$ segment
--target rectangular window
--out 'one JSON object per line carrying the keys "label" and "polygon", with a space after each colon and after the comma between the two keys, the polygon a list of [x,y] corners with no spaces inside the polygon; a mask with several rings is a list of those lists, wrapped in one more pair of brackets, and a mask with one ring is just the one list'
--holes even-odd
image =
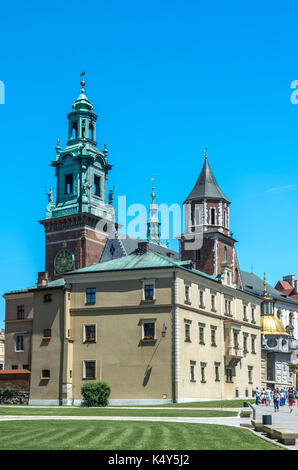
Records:
{"label": "rectangular window", "polygon": [[189,323],[185,323],[185,341],[191,342],[189,341],[191,341],[190,332],[190,325]]}
{"label": "rectangular window", "polygon": [[51,338],[51,329],[44,329],[43,332],[43,339],[47,339]]}
{"label": "rectangular window", "polygon": [[231,301],[226,299],[225,300],[225,314],[231,316]]}
{"label": "rectangular window", "polygon": [[96,296],[96,289],[94,288],[86,288],[86,304],[95,304]]}
{"label": "rectangular window", "polygon": [[194,382],[196,381],[195,378],[195,366],[196,362],[194,361],[190,361],[190,381]]}
{"label": "rectangular window", "polygon": [[65,175],[65,194],[68,195],[73,193],[73,174],[69,174]]}
{"label": "rectangular window", "polygon": [[0,363],[0,370],[3,370],[4,368],[4,364],[2,363]]}
{"label": "rectangular window", "polygon": [[248,380],[249,384],[252,384],[253,383],[252,376],[252,368],[250,365],[248,368]]}
{"label": "rectangular window", "polygon": [[86,379],[95,379],[96,377],[96,361],[84,361],[83,374],[83,378]]}
{"label": "rectangular window", "polygon": [[206,383],[206,379],[205,372],[206,365],[205,364],[207,363],[201,363],[201,383]]}
{"label": "rectangular window", "polygon": [[211,296],[211,310],[215,311],[216,310],[215,303],[215,296],[213,293]]}
{"label": "rectangular window", "polygon": [[202,307],[204,307],[204,302],[203,291],[200,291],[200,295],[199,293],[200,298],[200,302],[199,306]]}
{"label": "rectangular window", "polygon": [[12,370],[17,370],[18,369],[18,365],[12,365]]}
{"label": "rectangular window", "polygon": [[212,346],[216,346],[216,330],[215,328],[211,328],[211,344]]}
{"label": "rectangular window", "polygon": [[220,381],[219,374],[219,365],[215,365],[215,381]]}
{"label": "rectangular window", "polygon": [[44,370],[42,370],[42,374],[41,378],[45,379],[49,379],[50,377],[50,370],[46,369]]}
{"label": "rectangular window", "polygon": [[17,308],[17,320],[24,320],[24,305],[18,305]]}
{"label": "rectangular window", "polygon": [[23,370],[30,370],[30,368],[29,364],[24,364],[23,366]]}
{"label": "rectangular window", "polygon": [[204,328],[203,326],[199,326],[199,340],[200,344],[205,344],[204,341]]}
{"label": "rectangular window", "polygon": [[248,320],[247,315],[247,307],[245,304],[243,307],[243,320],[246,321]]}
{"label": "rectangular window", "polygon": [[233,334],[234,342],[234,347],[237,348],[239,347],[238,338],[238,332],[234,332]]}
{"label": "rectangular window", "polygon": [[84,341],[87,342],[95,342],[96,340],[96,325],[84,325]]}
{"label": "rectangular window", "polygon": [[20,351],[18,352],[24,351],[24,336],[22,335],[17,335],[16,338],[16,351]]}
{"label": "rectangular window", "polygon": [[252,323],[256,323],[255,318],[255,308],[253,308],[251,309]]}
{"label": "rectangular window", "polygon": [[52,294],[45,294],[44,297],[43,303],[44,301],[44,303],[49,302],[53,301],[52,300]]}
{"label": "rectangular window", "polygon": [[145,284],[144,287],[144,294],[145,300],[154,300],[154,284]]}
{"label": "rectangular window", "polygon": [[185,288],[185,301],[186,303],[190,303],[190,286],[186,285]]}
{"label": "rectangular window", "polygon": [[155,322],[153,321],[143,321],[143,340],[154,340],[155,338]]}
{"label": "rectangular window", "polygon": [[94,194],[100,197],[101,196],[100,185],[100,177],[96,175],[94,175]]}
{"label": "rectangular window", "polygon": [[251,352],[253,353],[257,352],[255,350],[255,336],[252,336],[251,339]]}
{"label": "rectangular window", "polygon": [[247,335],[244,335],[243,338],[243,348],[244,352],[248,352],[247,341]]}

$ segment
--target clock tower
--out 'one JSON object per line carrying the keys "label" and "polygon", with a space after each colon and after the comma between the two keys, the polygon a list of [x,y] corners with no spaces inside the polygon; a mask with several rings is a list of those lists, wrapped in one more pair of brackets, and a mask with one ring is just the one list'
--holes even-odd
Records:
{"label": "clock tower", "polygon": [[99,262],[103,250],[108,236],[108,231],[115,228],[115,212],[112,203],[112,196],[107,205],[106,198],[106,183],[111,166],[107,160],[108,151],[105,144],[102,151],[98,151],[96,139],[96,128],[97,116],[93,111],[93,107],[85,93],[84,72],[82,72],[81,93],[72,106],[72,110],[68,115],[68,138],[66,147],[61,149],[59,139],[56,148],[56,158],[50,165],[55,168],[56,184],[56,199],[55,203],[52,187],[48,193],[48,204],[46,210],[46,219],[39,221],[45,227],[45,268],[51,280],[62,276],[64,272],[84,267]]}

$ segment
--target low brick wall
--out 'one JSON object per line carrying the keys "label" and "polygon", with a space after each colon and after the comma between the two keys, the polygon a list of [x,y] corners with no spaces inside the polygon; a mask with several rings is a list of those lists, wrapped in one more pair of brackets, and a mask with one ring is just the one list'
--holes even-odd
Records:
{"label": "low brick wall", "polygon": [[16,390],[26,391],[29,392],[30,388],[30,382],[31,372],[27,370],[0,370],[0,388],[3,389],[10,387]]}

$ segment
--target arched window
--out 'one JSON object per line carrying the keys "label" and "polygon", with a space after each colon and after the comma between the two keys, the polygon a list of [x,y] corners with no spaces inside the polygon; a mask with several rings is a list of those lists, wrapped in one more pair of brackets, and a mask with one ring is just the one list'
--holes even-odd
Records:
{"label": "arched window", "polygon": [[227,249],[228,248],[224,247],[224,261],[228,260],[227,259]]}
{"label": "arched window", "polygon": [[289,324],[293,326],[294,316],[293,312],[290,312],[289,317]]}
{"label": "arched window", "polygon": [[224,209],[223,216],[223,226],[226,227],[226,212]]}
{"label": "arched window", "polygon": [[282,316],[281,311],[279,308],[277,311],[277,318],[280,320],[282,320]]}
{"label": "arched window", "polygon": [[73,139],[77,139],[77,122],[73,122],[75,123],[72,123],[71,134],[71,138]]}
{"label": "arched window", "polygon": [[215,217],[216,213],[214,208],[211,208],[210,214],[211,216],[211,225],[215,225]]}
{"label": "arched window", "polygon": [[90,140],[94,140],[94,127],[92,123],[90,123],[89,126],[89,138]]}

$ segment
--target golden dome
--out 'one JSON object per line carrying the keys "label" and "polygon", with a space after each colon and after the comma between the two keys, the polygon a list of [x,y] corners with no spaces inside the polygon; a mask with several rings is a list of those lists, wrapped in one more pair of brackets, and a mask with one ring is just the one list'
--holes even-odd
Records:
{"label": "golden dome", "polygon": [[276,317],[277,316],[271,315],[262,315],[261,318],[261,334],[268,335],[285,335],[289,336],[281,320]]}

